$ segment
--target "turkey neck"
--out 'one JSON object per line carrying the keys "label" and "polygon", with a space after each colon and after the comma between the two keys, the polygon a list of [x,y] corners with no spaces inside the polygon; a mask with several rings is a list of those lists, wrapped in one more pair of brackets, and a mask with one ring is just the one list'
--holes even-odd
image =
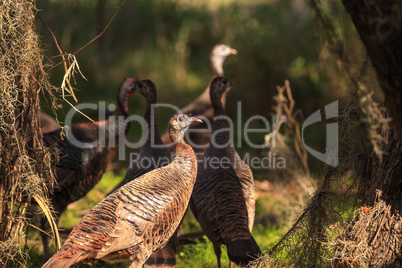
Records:
{"label": "turkey neck", "polygon": [[[231,147],[230,136],[230,127],[227,116],[226,116],[224,107],[221,100],[225,99],[226,91],[224,93],[220,95],[216,93],[210,95],[211,99],[212,105],[214,109],[214,115],[213,126],[212,131],[214,139],[209,145],[216,149],[215,143],[217,145],[228,145],[222,148],[223,149]],[[214,133],[218,133],[215,136]],[[226,131],[222,130],[225,129]]]}
{"label": "turkey neck", "polygon": [[211,56],[210,60],[211,62],[211,66],[213,70],[213,78],[220,77],[220,76],[223,77],[224,75],[223,64],[225,60],[225,57],[219,56]]}
{"label": "turkey neck", "polygon": [[189,171],[195,171],[193,170],[197,168],[197,163],[194,152],[191,146],[186,143],[183,138],[183,137],[179,138],[179,139],[174,151],[174,162],[178,162],[179,166],[178,167],[184,171],[182,172]]}
{"label": "turkey neck", "polygon": [[117,97],[117,108],[113,114],[113,115],[118,116],[124,116],[124,118],[128,117],[128,112],[129,110],[128,105],[128,101],[131,96],[133,93],[131,90],[125,87],[121,87],[119,91]]}
{"label": "turkey neck", "polygon": [[130,124],[128,121],[125,125],[125,120],[128,116],[128,110],[129,112],[128,103],[129,99],[133,93],[131,90],[125,87],[121,87],[119,91],[117,97],[117,109],[114,111],[113,116],[115,116],[114,121],[115,119],[116,138],[115,136],[117,143],[119,140],[119,135],[123,134],[126,135],[128,131]]}

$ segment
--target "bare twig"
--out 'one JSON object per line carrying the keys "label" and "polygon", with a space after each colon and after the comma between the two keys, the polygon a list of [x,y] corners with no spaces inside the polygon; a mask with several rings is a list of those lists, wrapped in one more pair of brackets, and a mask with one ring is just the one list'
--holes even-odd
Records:
{"label": "bare twig", "polygon": [[[121,4],[101,33],[100,33],[90,41],[83,46],[72,54],[71,53],[65,54],[62,50],[57,40],[57,39],[52,31],[47,25],[43,19],[38,14],[38,17],[46,28],[50,33],[54,41],[62,59],[63,60],[51,68],[46,72],[51,72],[55,68],[61,64],[64,64],[64,69],[65,75],[64,75],[61,87],[62,91],[62,99],[66,102],[74,109],[88,119],[93,122],[95,121],[85,114],[74,107],[74,105],[69,102],[65,97],[65,91],[67,91],[74,100],[75,102],[79,102],[78,101],[74,93],[74,89],[71,84],[70,78],[74,77],[74,73],[78,71],[79,74],[86,80],[85,76],[81,72],[79,68],[78,62],[75,57],[76,53],[77,54],[88,46],[103,35],[109,27],[123,6],[127,2],[124,0]],[[70,66],[68,66],[68,62],[71,62]]]}
{"label": "bare twig", "polygon": [[[293,137],[294,147],[297,154],[303,167],[304,174],[308,177],[310,176],[310,173],[308,165],[308,156],[307,151],[304,146],[302,142],[300,128],[300,124],[295,118],[295,114],[300,112],[294,112],[295,105],[295,101],[293,98],[289,82],[287,79],[284,86],[282,87],[277,86],[278,95],[275,99],[278,103],[275,109],[276,111],[276,115],[278,118],[283,115],[287,117],[276,124],[275,131],[278,133],[282,123],[286,123],[287,127],[286,130],[289,135]],[[283,95],[286,89],[287,98]]]}
{"label": "bare twig", "polygon": [[[65,57],[65,55],[62,50],[58,43],[57,39],[54,34],[42,18],[38,15],[38,17],[42,22],[43,24],[50,33],[51,34],[54,41],[58,50],[59,50],[60,55],[62,58],[63,59],[61,63],[63,63],[64,67],[65,74],[62,85],[63,94],[63,98],[65,101],[64,94],[64,90],[63,85],[65,82],[66,75],[70,74],[69,69],[73,67],[74,61],[69,68],[68,66],[67,68],[67,61]],[[68,90],[68,91],[77,103],[78,99],[76,98],[73,90]],[[69,81],[67,81],[69,88],[73,89],[72,88]],[[49,69],[52,70],[53,68]]]}
{"label": "bare twig", "polygon": [[115,18],[119,12],[121,8],[122,8],[126,1],[127,0],[123,0],[123,1],[111,19],[100,34],[99,34],[89,42],[85,45],[79,49],[75,52],[72,54],[75,55],[84,49],[89,45],[94,42],[94,41],[102,36],[110,25]]}
{"label": "bare twig", "polygon": [[[82,51],[85,48],[99,38],[105,33],[107,29],[115,18],[127,0],[123,0],[123,1],[113,16],[105,27],[100,34],[99,34],[86,44],[72,54],[73,55],[75,55]],[[63,57],[63,61],[58,63],[48,70],[48,72],[49,72],[64,62],[65,62],[65,59]],[[47,26],[45,26],[48,30],[49,31],[51,32],[52,36],[55,36]],[[61,56],[64,53],[60,52]],[[57,45],[57,41],[55,41],[56,43]],[[60,51],[60,49],[58,50]],[[42,21],[43,23],[43,20]]]}

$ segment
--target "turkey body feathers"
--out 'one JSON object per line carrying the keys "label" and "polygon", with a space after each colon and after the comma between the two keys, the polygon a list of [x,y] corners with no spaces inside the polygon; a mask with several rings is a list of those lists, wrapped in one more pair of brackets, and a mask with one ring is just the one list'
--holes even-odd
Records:
{"label": "turkey body feathers", "polygon": [[75,124],[68,128],[58,129],[43,135],[43,141],[45,146],[50,147],[55,146],[59,151],[58,161],[56,165],[56,179],[58,184],[54,192],[53,199],[56,203],[55,208],[60,215],[68,204],[82,197],[93,188],[100,179],[116,153],[120,139],[127,134],[129,125],[122,121],[128,117],[128,101],[133,92],[133,87],[135,82],[135,78],[125,78],[121,84],[117,93],[117,108],[113,114],[115,120],[107,120],[90,123],[81,123]]}
{"label": "turkey body feathers", "polygon": [[[225,244],[227,247],[229,259],[241,266],[247,265],[250,261],[255,259],[261,252],[250,232],[251,232],[254,220],[254,213],[255,203],[253,194],[254,190],[250,183],[250,176],[239,177],[244,173],[231,166],[225,169],[221,168],[215,171],[202,168],[200,163],[199,169],[190,204],[190,206],[195,216],[209,240],[213,242],[215,248]],[[246,171],[248,167],[243,163],[238,163],[243,164]]]}
{"label": "turkey body feathers", "polygon": [[[197,211],[195,214],[200,224],[209,236],[211,241],[224,241],[221,239],[234,231],[239,232],[244,226],[248,226],[248,219],[247,215],[239,214],[237,210],[241,209],[246,210],[246,205],[243,200],[241,187],[237,180],[235,180],[235,175],[234,171],[220,171],[219,173],[211,174],[206,170],[200,171],[198,174],[193,194],[191,205]],[[231,204],[229,207],[222,204]]]}
{"label": "turkey body feathers", "polygon": [[[99,127],[92,124],[79,124],[79,126],[73,125],[69,131],[59,129],[44,135],[44,145],[48,147],[55,146],[59,149],[59,160],[56,165],[57,183],[53,200],[56,204],[61,197],[63,204],[58,205],[54,204],[61,211],[70,203],[79,199],[95,186],[105,171],[108,164],[114,156],[116,152],[114,149],[107,146],[102,148],[99,144],[98,137]],[[96,144],[91,148],[84,148],[78,147],[71,143],[70,139],[71,135],[82,142],[91,143]]]}
{"label": "turkey body feathers", "polygon": [[168,165],[149,172],[126,184],[115,192],[108,196],[91,210],[75,227],[62,247],[43,267],[68,267],[72,264],[80,262],[87,263],[93,263],[100,259],[109,262],[131,261],[131,267],[140,267],[154,251],[164,246],[177,228],[187,208],[197,173],[197,167],[194,152],[183,140],[183,135],[190,125],[198,120],[194,118],[189,118],[183,115],[178,115],[171,119],[170,125],[173,125],[171,132],[172,137],[179,140],[175,150],[174,160]]}
{"label": "turkey body feathers", "polygon": [[[98,259],[112,262],[117,261],[113,256],[122,250],[128,252],[127,257],[130,261],[136,258],[145,261],[153,251],[162,246],[168,241],[163,239],[172,235],[184,215],[189,199],[185,193],[192,192],[196,170],[184,169],[173,169],[167,166],[152,171],[127,184],[101,202],[82,219],[73,230],[63,246],[44,267],[58,267],[49,265],[60,258],[63,263],[67,255],[74,263],[83,262],[94,262]],[[193,173],[193,180],[186,180],[186,175],[189,172]],[[135,256],[133,253],[142,254],[146,252],[143,256]],[[123,260],[120,256],[118,262]]]}
{"label": "turkey body feathers", "polygon": [[234,84],[221,76],[211,81],[210,90],[210,96],[214,109],[214,116],[213,137],[198,167],[198,173],[190,204],[192,210],[204,232],[213,244],[219,267],[220,267],[221,244],[227,245],[229,259],[240,266],[246,266],[250,260],[254,259],[262,253],[251,234],[254,220],[255,207],[253,175],[248,165],[243,162],[238,155],[230,140],[230,131],[228,119],[225,114],[221,98]]}
{"label": "turkey body feathers", "polygon": [[[156,87],[152,81],[148,80],[141,81],[137,81],[134,86],[135,90],[145,98],[147,102],[147,106],[144,114],[144,118],[147,124],[143,131],[142,136],[146,138],[145,142],[140,151],[136,159],[132,162],[127,170],[124,180],[115,187],[112,191],[113,192],[125,184],[159,167],[165,166],[171,162],[171,154],[161,140],[158,128],[156,124],[154,109],[157,99],[157,92]],[[163,267],[166,263],[175,265],[175,259],[176,243],[175,234],[173,236],[165,247],[154,252],[147,261],[145,265],[148,267]],[[124,256],[128,252],[121,252]]]}

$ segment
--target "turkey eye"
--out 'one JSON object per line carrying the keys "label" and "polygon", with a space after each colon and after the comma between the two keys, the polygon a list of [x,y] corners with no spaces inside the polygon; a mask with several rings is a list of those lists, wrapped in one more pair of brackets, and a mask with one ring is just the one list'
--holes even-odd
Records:
{"label": "turkey eye", "polygon": [[183,117],[180,117],[179,120],[181,123],[183,121]]}

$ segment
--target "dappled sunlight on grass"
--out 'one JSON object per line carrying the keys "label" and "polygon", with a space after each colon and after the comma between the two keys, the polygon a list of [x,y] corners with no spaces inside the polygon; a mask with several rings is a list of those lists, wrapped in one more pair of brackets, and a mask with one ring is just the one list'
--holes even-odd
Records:
{"label": "dappled sunlight on grass", "polygon": [[[214,251],[212,242],[209,241],[205,235],[202,240],[194,240],[197,242],[195,244],[180,246],[178,251],[177,262],[177,267],[217,267],[217,262],[216,257]],[[265,226],[259,224],[254,227],[253,233],[252,231],[253,236],[260,247],[262,252],[265,253],[274,245],[278,242],[282,235],[286,233],[288,227],[282,226],[278,227],[273,225]],[[222,245],[222,252],[221,261],[222,267],[226,267],[230,264],[227,256],[226,247]]]}
{"label": "dappled sunlight on grass", "polygon": [[[198,242],[195,244],[189,245],[179,248],[179,252],[177,258],[177,267],[181,268],[188,267],[217,267],[217,260],[214,252],[213,245],[204,235],[203,240],[195,240]],[[223,267],[228,267],[229,263],[226,251],[226,247],[222,246],[222,250],[221,263]]]}
{"label": "dappled sunlight on grass", "polygon": [[[253,232],[254,237],[263,252],[267,252],[280,238],[287,230],[291,223],[284,221],[290,217],[281,218],[281,216],[291,213],[292,207],[281,206],[281,201],[268,196],[256,201],[256,221]],[[71,228],[92,208],[100,201],[124,178],[125,170],[123,170],[117,175],[111,171],[106,172],[99,183],[83,198],[78,201],[71,204],[65,213],[60,217],[59,227]],[[183,245],[178,245],[177,262],[177,267],[216,267],[217,263],[212,243],[203,235],[203,239],[197,240],[195,244]],[[29,234],[29,244],[31,248],[29,253],[31,260],[29,267],[37,267],[41,265],[45,262],[40,236],[38,232],[32,229]],[[198,223],[188,210],[180,228],[179,235],[201,230]],[[222,246],[222,253],[221,262],[223,267],[227,267],[229,264],[225,246]],[[128,267],[128,265],[121,264],[113,266],[100,262],[90,267]],[[267,217],[272,220],[270,221],[263,218],[268,214],[274,217]],[[74,267],[88,267],[81,264]],[[55,245],[51,244],[52,252]],[[64,243],[66,237],[62,235]]]}

